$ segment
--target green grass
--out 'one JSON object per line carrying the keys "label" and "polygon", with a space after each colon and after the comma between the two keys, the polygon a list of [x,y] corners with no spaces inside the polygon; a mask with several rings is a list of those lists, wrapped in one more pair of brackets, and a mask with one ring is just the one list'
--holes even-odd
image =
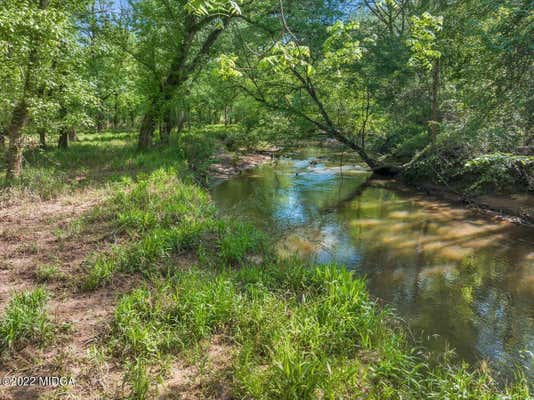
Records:
{"label": "green grass", "polygon": [[[132,274],[142,277],[142,284],[120,298],[107,335],[100,344],[99,354],[112,355],[124,369],[124,380],[131,399],[154,398],[175,357],[192,362],[190,353],[205,350],[216,336],[227,350],[224,370],[215,378],[234,398],[253,399],[496,399],[525,399],[529,397],[528,386],[522,376],[512,386],[502,387],[494,382],[489,371],[459,363],[447,354],[431,355],[418,348],[391,311],[378,305],[369,297],[364,280],[356,278],[342,266],[314,266],[297,259],[281,260],[275,256],[268,238],[247,224],[222,217],[198,182],[204,181],[206,168],[213,147],[210,139],[204,144],[193,143],[202,136],[198,132],[181,139],[180,144],[143,153],[136,152],[131,134],[85,135],[66,152],[56,150],[26,154],[28,166],[22,179],[11,190],[46,198],[85,187],[111,186],[113,195],[106,202],[83,217],[83,223],[71,230],[78,240],[83,240],[84,227],[104,221],[119,240],[110,250],[93,254],[84,264],[87,268],[81,285],[86,291],[111,284]],[[46,292],[39,288],[31,293],[14,296],[0,321],[0,351],[42,341],[51,335],[52,326],[46,314]],[[57,269],[47,265],[35,273],[41,282],[56,279]],[[199,366],[199,373],[209,373]]]}
{"label": "green grass", "polygon": [[[370,299],[363,280],[354,278],[345,268],[338,266],[311,266],[299,260],[278,260],[271,252],[268,240],[250,226],[221,218],[205,193],[195,185],[183,182],[173,170],[159,170],[126,185],[94,217],[107,219],[127,240],[124,244],[95,261],[88,273],[87,288],[111,283],[116,272],[140,274],[146,278],[145,284],[121,298],[116,310],[108,343],[113,354],[129,363],[125,377],[133,398],[151,398],[158,390],[149,378],[152,370],[158,371],[154,377],[161,379],[165,373],[161,365],[167,363],[169,357],[182,356],[210,341],[214,334],[223,337],[232,354],[225,384],[236,398],[267,399],[365,398],[372,399],[501,399],[505,398],[522,399],[528,396],[527,386],[520,378],[516,386],[501,389],[486,370],[475,370],[446,357],[436,360],[421,350],[413,350],[414,344],[407,338],[404,327],[397,323],[391,312],[380,307]],[[190,257],[185,266],[176,261],[181,256]],[[261,264],[253,263],[253,255],[263,255]]]}
{"label": "green grass", "polygon": [[51,147],[46,150],[37,149],[26,151],[24,155],[25,162],[22,177],[8,187],[4,181],[5,172],[0,164],[0,202],[7,202],[16,200],[22,197],[34,197],[44,199],[50,199],[65,193],[72,193],[83,188],[116,185],[121,185],[122,179],[134,177],[139,173],[143,172],[147,173],[163,167],[172,168],[184,174],[192,175],[187,172],[187,161],[182,157],[175,141],[171,146],[163,148],[155,148],[146,152],[137,151],[135,143],[135,134],[130,132],[118,133],[108,133],[100,134],[80,134],[79,141],[71,143],[69,149],[64,150]]}
{"label": "green grass", "polygon": [[137,272],[148,276],[154,273],[166,273],[169,268],[168,261],[174,257],[191,253],[206,260],[206,254],[217,253],[222,264],[229,266],[235,266],[243,263],[250,252],[263,253],[267,251],[264,237],[249,225],[220,219],[206,192],[197,186],[190,183],[186,183],[176,175],[176,171],[159,169],[148,176],[140,177],[136,182],[130,181],[109,201],[93,213],[93,218],[110,221],[115,232],[126,238],[126,244],[113,249],[107,254],[99,254],[89,262],[90,267],[83,286],[90,290],[111,283],[115,272]]}
{"label": "green grass", "polygon": [[53,330],[53,326],[47,313],[46,306],[48,299],[48,294],[43,288],[38,288],[31,291],[17,294],[11,299],[0,320],[0,353],[8,350],[19,349],[31,343],[42,343],[51,337]]}
{"label": "green grass", "polygon": [[66,278],[65,274],[61,271],[57,265],[53,264],[46,264],[38,267],[35,271],[35,278],[37,282],[42,283],[52,282],[62,280]]}
{"label": "green grass", "polygon": [[157,363],[169,354],[178,355],[217,334],[226,338],[226,344],[236,350],[229,371],[233,379],[227,382],[236,398],[273,399],[355,398],[386,399],[418,398],[431,399],[495,399],[506,398],[523,399],[528,393],[526,387],[519,385],[503,392],[485,371],[472,371],[465,365],[457,365],[444,361],[438,364],[413,351],[402,327],[394,324],[389,311],[380,308],[369,298],[363,280],[354,278],[345,268],[334,266],[309,266],[296,260],[268,265],[216,272],[194,267],[163,279],[153,279],[149,286],[137,289],[122,298],[116,310],[109,344],[116,354],[129,359],[136,367],[136,381],[130,381],[135,393],[148,391],[144,384],[146,377],[139,372],[139,366]]}

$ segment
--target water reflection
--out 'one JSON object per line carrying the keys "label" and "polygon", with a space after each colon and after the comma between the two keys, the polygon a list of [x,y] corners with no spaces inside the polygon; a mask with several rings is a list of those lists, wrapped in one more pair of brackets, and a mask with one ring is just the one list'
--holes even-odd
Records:
{"label": "water reflection", "polygon": [[266,166],[223,183],[213,189],[213,197],[220,207],[245,217],[264,229],[280,235],[279,250],[281,254],[292,254],[296,251],[319,262],[339,262],[367,277],[370,292],[392,304],[415,331],[421,331],[431,339],[427,345],[442,348],[446,342],[452,345],[460,356],[471,361],[487,358],[496,370],[508,374],[512,365],[520,365],[531,381],[534,377],[534,230],[489,219],[464,209],[426,198],[401,187],[390,187],[390,182],[368,181],[368,176],[357,167],[343,168],[343,175],[338,167],[312,159],[300,160],[282,160],[275,166]]}

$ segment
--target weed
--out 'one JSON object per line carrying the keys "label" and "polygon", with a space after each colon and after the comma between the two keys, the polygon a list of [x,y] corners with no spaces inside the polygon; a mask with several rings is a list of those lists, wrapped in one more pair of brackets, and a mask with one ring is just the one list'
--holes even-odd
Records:
{"label": "weed", "polygon": [[50,338],[53,331],[53,326],[49,319],[46,309],[46,305],[48,298],[48,294],[43,288],[37,288],[32,291],[16,294],[9,303],[0,322],[0,352],[16,348],[20,348],[30,343],[41,343]]}
{"label": "weed", "polygon": [[57,265],[53,264],[46,264],[38,267],[35,271],[35,280],[40,283],[52,282],[62,280],[66,278],[66,275],[61,271]]}

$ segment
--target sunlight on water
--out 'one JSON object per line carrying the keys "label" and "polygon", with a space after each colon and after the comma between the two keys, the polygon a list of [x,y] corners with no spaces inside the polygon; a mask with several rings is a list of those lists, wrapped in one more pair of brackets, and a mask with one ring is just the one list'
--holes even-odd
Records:
{"label": "sunlight on water", "polygon": [[459,356],[472,362],[487,359],[495,370],[508,375],[514,365],[520,366],[531,380],[534,375],[534,230],[487,218],[468,210],[422,196],[396,184],[384,181],[368,181],[369,174],[354,165],[347,165],[342,170],[332,162],[309,158],[285,159],[222,183],[213,189],[213,199],[227,212],[236,213],[280,238],[278,248],[282,255],[300,254],[321,263],[338,262],[368,278],[368,286],[371,293],[391,304],[413,329],[430,338],[426,345],[441,349],[446,342],[454,346]]}

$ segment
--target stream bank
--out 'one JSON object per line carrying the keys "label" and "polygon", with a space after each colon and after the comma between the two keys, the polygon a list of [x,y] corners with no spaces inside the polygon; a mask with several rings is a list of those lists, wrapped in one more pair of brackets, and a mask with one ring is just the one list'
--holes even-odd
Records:
{"label": "stream bank", "polygon": [[494,217],[517,224],[530,226],[534,226],[534,196],[527,193],[518,193],[507,195],[487,194],[475,196],[470,196],[462,194],[442,186],[430,183],[416,183],[401,179],[399,181],[403,184],[414,188],[422,193],[454,204],[463,206]]}
{"label": "stream bank", "polygon": [[343,154],[337,154],[333,159],[345,160],[342,164],[327,159],[324,150],[307,148],[278,159],[276,163],[247,171],[212,188],[212,198],[225,213],[248,220],[277,239],[279,255],[291,257],[294,253],[322,264],[338,263],[366,278],[371,294],[393,305],[414,330],[429,338],[428,346],[440,352],[451,343],[461,357],[475,364],[485,358],[502,374],[510,376],[513,365],[520,363],[527,371],[532,360],[524,357],[523,350],[531,349],[534,318],[532,314],[534,245],[532,228],[511,223],[508,219],[467,207],[462,203],[430,195],[393,179],[370,179],[371,173]]}

